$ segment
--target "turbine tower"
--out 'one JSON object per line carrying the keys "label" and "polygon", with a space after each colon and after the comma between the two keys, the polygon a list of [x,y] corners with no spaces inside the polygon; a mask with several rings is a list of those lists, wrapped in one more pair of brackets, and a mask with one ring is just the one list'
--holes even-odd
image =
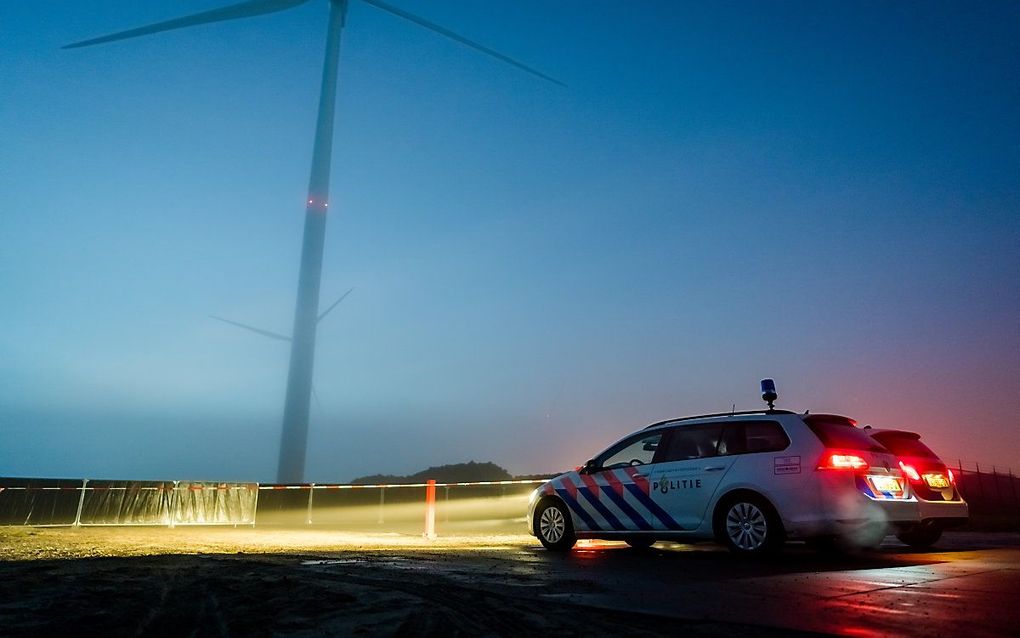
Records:
{"label": "turbine tower", "polygon": [[[330,5],[325,52],[309,183],[305,207],[305,218],[297,295],[291,343],[291,352],[283,419],[277,481],[281,483],[303,483],[313,373],[322,261],[328,207],[339,46],[349,0],[328,0]],[[312,0],[248,0],[236,4],[74,43],[63,48],[78,48],[204,24],[246,18],[289,10]],[[379,0],[360,0],[370,5],[431,30],[550,82],[563,86],[560,82],[522,63],[422,18]]]}

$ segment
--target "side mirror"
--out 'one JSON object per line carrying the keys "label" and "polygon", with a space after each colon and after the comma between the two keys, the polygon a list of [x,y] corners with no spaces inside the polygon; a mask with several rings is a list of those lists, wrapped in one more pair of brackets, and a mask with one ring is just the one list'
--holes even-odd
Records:
{"label": "side mirror", "polygon": [[590,474],[595,472],[598,468],[595,459],[590,459],[586,461],[582,469],[582,473],[586,474]]}

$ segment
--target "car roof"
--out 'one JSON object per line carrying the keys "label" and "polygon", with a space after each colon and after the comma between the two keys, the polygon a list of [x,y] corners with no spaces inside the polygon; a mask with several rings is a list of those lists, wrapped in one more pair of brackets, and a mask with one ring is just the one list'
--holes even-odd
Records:
{"label": "car roof", "polygon": [[679,423],[695,421],[706,419],[713,420],[717,419],[720,420],[731,417],[763,416],[786,415],[792,415],[797,413],[787,410],[752,410],[748,411],[735,411],[683,417],[670,419],[657,422],[647,426],[643,429],[647,430]]}

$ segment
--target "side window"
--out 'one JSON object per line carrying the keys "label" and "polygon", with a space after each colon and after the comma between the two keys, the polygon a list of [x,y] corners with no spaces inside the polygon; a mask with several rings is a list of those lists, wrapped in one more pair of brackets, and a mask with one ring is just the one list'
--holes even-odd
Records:
{"label": "side window", "polygon": [[790,442],[782,427],[778,423],[771,421],[742,421],[728,424],[723,435],[719,448],[719,454],[726,455],[778,451],[784,450],[789,446]]}
{"label": "side window", "polygon": [[648,464],[652,462],[662,437],[662,431],[654,433],[639,435],[625,440],[605,452],[598,460],[600,469],[611,469]]}
{"label": "side window", "polygon": [[661,447],[660,453],[656,455],[655,462],[679,461],[716,456],[723,428],[722,425],[694,425],[692,426],[682,426],[670,429]]}
{"label": "side window", "polygon": [[719,448],[719,455],[730,455],[747,453],[746,444],[745,424],[741,422],[732,422],[725,426]]}

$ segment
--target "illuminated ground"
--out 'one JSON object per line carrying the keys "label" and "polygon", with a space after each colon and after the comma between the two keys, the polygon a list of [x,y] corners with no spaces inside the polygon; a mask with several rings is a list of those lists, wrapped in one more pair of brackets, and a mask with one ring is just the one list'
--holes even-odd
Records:
{"label": "illuminated ground", "polygon": [[80,558],[146,556],[166,554],[305,554],[311,552],[328,552],[404,550],[437,550],[469,547],[476,550],[488,548],[504,550],[538,542],[526,534],[504,534],[460,536],[443,536],[429,541],[419,535],[391,533],[353,533],[333,530],[227,528],[180,527],[173,529],[144,527],[36,528],[0,527],[0,561]]}
{"label": "illuminated ground", "polygon": [[616,544],[589,543],[564,556],[546,553],[527,535],[466,536],[428,541],[411,535],[347,534],[321,530],[181,529],[0,529],[0,635],[28,635],[68,633],[127,635],[423,635],[586,635],[611,632],[626,635],[790,635],[797,630],[860,636],[899,635],[1014,636],[1020,621],[1020,535],[949,534],[934,553],[912,553],[893,541],[877,552],[848,556],[818,554],[793,544],[776,560],[742,561],[713,545],[661,544],[644,553]]}

